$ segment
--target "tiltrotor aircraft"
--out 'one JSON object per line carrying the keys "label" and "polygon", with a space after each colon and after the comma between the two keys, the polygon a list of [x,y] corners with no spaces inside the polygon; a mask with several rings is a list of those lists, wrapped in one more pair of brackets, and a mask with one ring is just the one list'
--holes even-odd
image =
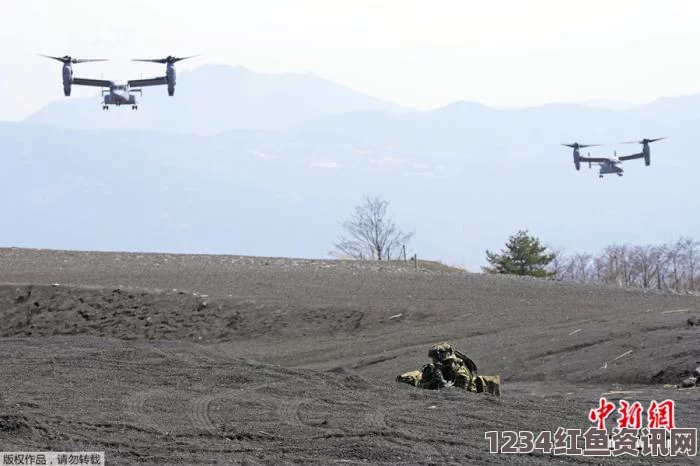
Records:
{"label": "tiltrotor aircraft", "polygon": [[166,64],[166,72],[165,76],[147,79],[140,79],[124,81],[115,81],[99,79],[89,79],[74,77],[72,65],[81,63],[102,61],[106,59],[80,59],[69,56],[58,57],[41,55],[64,63],[62,72],[64,95],[71,96],[71,85],[79,85],[106,88],[102,90],[103,102],[102,110],[108,110],[110,105],[130,105],[133,110],[138,110],[138,104],[135,93],[143,94],[141,88],[146,86],[167,85],[168,95],[173,96],[175,91],[176,77],[175,63],[194,56],[177,58],[172,56],[160,59],[135,59],[131,61],[151,62],[155,63]]}
{"label": "tiltrotor aircraft", "polygon": [[589,162],[589,169],[592,163],[598,163],[600,167],[599,172],[599,178],[603,178],[605,174],[616,174],[621,177],[624,172],[622,165],[623,161],[643,158],[647,167],[651,162],[650,149],[649,144],[666,138],[666,137],[652,139],[645,139],[638,141],[631,141],[623,142],[623,144],[630,144],[634,143],[642,144],[642,152],[634,154],[618,157],[616,151],[612,157],[590,157],[590,153],[586,158],[580,155],[580,149],[590,147],[600,146],[600,144],[583,144],[575,143],[562,145],[573,148],[573,159],[576,170],[580,170],[580,166],[581,162]]}

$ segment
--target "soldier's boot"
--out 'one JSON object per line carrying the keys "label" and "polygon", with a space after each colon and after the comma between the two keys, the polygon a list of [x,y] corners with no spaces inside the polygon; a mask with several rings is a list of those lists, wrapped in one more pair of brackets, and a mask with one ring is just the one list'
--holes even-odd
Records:
{"label": "soldier's boot", "polygon": [[416,370],[401,374],[396,377],[396,382],[406,383],[414,386],[418,386],[422,379],[422,370]]}
{"label": "soldier's boot", "polygon": [[501,381],[499,375],[481,375],[476,377],[474,381],[476,388],[476,393],[481,393],[485,392],[491,394],[495,396],[501,396]]}
{"label": "soldier's boot", "polygon": [[695,377],[689,377],[681,382],[678,386],[678,388],[693,388],[697,386],[697,381],[699,380]]}

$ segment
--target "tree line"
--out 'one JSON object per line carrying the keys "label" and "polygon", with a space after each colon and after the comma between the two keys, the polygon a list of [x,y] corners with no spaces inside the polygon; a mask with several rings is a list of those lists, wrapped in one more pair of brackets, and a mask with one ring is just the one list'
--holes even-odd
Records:
{"label": "tree line", "polygon": [[613,244],[606,247],[596,255],[585,253],[566,254],[562,251],[554,251],[554,257],[548,266],[555,279],[595,284],[605,284],[644,288],[653,288],[681,292],[696,291],[700,289],[700,242],[688,237],[682,237],[672,243],[655,245],[651,244],[643,245]]}
{"label": "tree line", "polygon": [[[521,275],[591,284],[601,284],[689,292],[700,291],[700,242],[688,237],[681,237],[673,243],[654,245],[611,244],[595,255],[581,252],[568,254],[563,250],[550,248],[524,229],[509,237],[503,250],[499,254],[486,250],[486,259],[489,265],[482,270],[487,273]],[[332,255],[342,258],[385,261],[406,258],[406,248],[415,233],[400,230],[388,214],[389,202],[379,197],[366,197],[342,225],[343,232],[335,243]]]}
{"label": "tree line", "polygon": [[561,250],[552,250],[525,230],[509,237],[504,249],[499,254],[486,250],[486,258],[490,266],[482,268],[485,273],[522,275],[592,284],[600,284],[690,292],[700,290],[700,242],[688,237],[682,237],[673,243],[656,245],[650,244],[645,245],[613,244],[604,248],[596,255],[585,253],[568,254]]}

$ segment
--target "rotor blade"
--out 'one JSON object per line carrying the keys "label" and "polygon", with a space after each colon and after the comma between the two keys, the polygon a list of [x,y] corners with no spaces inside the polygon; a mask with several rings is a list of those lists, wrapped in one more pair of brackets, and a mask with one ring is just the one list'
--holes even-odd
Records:
{"label": "rotor blade", "polygon": [[57,57],[40,54],[37,54],[37,55],[48,58],[53,59],[58,61],[63,62],[65,61],[63,57]]}
{"label": "rotor blade", "polygon": [[668,138],[669,137],[660,137],[662,138],[649,139],[645,139],[637,141],[630,141],[620,142],[623,144],[638,144],[651,143],[660,140]]}
{"label": "rotor blade", "polygon": [[183,60],[200,56],[201,55],[195,55],[191,56],[177,58],[173,58],[172,61],[173,63],[176,62]]}
{"label": "rotor blade", "polygon": [[164,64],[167,63],[167,58],[163,58],[165,59],[132,59],[132,61],[143,62],[148,62]]}
{"label": "rotor blade", "polygon": [[591,147],[602,146],[602,144],[578,144],[580,143],[564,144],[562,143],[563,146],[565,146],[573,148],[584,148]]}
{"label": "rotor blade", "polygon": [[175,63],[179,61],[199,56],[200,55],[192,55],[194,56],[181,57],[177,57],[169,56],[164,58],[158,59],[132,59],[132,61],[148,62],[164,64],[167,63]]}
{"label": "rotor blade", "polygon": [[75,64],[82,63],[92,62],[96,62],[109,61],[106,59],[76,59],[74,58],[70,61]]}
{"label": "rotor blade", "polygon": [[662,138],[648,139],[647,142],[651,143],[657,141],[668,138],[669,137],[660,137]]}
{"label": "rotor blade", "polygon": [[67,55],[62,57],[46,56],[48,55],[38,54],[40,56],[53,59],[61,62],[65,64],[68,63],[76,64],[80,63],[93,62],[107,61],[107,59],[78,59]]}

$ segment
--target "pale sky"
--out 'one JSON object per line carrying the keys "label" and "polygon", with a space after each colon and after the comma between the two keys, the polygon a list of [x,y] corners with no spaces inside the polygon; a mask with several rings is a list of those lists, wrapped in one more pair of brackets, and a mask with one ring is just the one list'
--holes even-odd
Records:
{"label": "pale sky", "polygon": [[[76,76],[118,79],[162,74],[159,65],[129,63],[128,58],[199,54],[203,56],[177,65],[180,71],[211,63],[245,66],[259,73],[310,72],[362,92],[413,108],[430,109],[459,100],[471,100],[495,106],[517,107],[554,102],[577,102],[601,99],[642,103],[664,96],[700,93],[700,2],[693,0],[601,0],[575,1],[558,0],[444,1],[380,0],[330,0],[180,1],[15,0],[3,2],[0,20],[0,120],[20,120],[49,101],[62,99],[61,65],[35,54],[70,55],[81,58],[111,58],[109,63],[76,65]],[[73,96],[95,95],[96,89],[74,89]]]}

